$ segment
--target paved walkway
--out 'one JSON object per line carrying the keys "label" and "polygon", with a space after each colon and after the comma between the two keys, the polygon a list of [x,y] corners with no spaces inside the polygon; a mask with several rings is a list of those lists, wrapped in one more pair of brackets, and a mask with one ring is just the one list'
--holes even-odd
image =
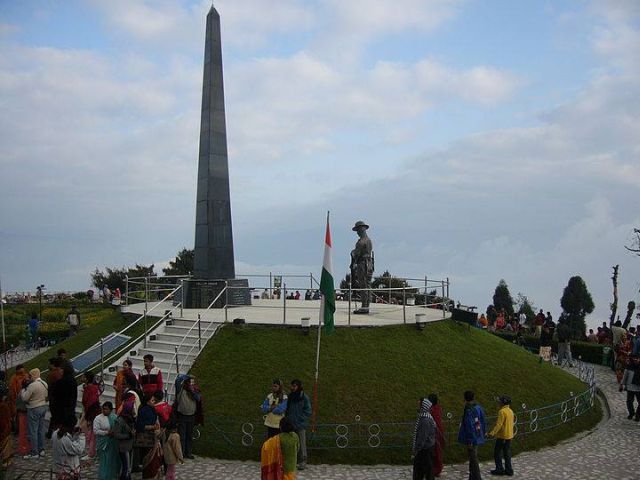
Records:
{"label": "paved walkway", "polygon": [[[526,452],[514,458],[515,478],[552,480],[561,479],[600,480],[604,479],[631,480],[638,478],[638,448],[640,437],[640,423],[628,420],[625,405],[626,394],[618,393],[614,375],[609,368],[595,366],[597,383],[607,397],[611,410],[612,418],[603,420],[592,432],[581,434],[554,447],[546,448],[536,452]],[[299,473],[297,478],[301,480],[319,479],[324,480],[402,480],[411,478],[411,466],[384,466],[309,465],[305,471]],[[250,480],[258,479],[260,475],[259,463],[218,460],[198,457],[177,468],[178,478],[201,479],[217,479]],[[468,476],[466,463],[460,465],[446,466],[441,478],[448,479],[464,479]],[[49,457],[42,459],[26,461],[19,459],[15,462],[18,468],[49,468]],[[83,472],[83,478],[97,478],[95,465],[90,465]],[[491,478],[489,471],[493,466],[492,462],[484,462],[481,467],[484,477]],[[28,475],[28,477],[46,479],[45,475],[38,477]]]}
{"label": "paved walkway", "polygon": [[[248,323],[279,325],[279,324],[296,325],[301,325],[301,318],[308,317],[312,325],[317,325],[320,307],[320,300],[285,300],[253,299],[251,306],[238,306],[227,309],[183,309],[175,308],[172,314],[174,318],[195,319],[200,315],[202,320],[218,322],[231,321],[236,318],[242,318]],[[420,322],[434,322],[450,317],[450,313],[438,309],[412,305],[393,305],[378,303],[370,303],[370,315],[361,315],[349,314],[349,301],[336,301],[335,326],[371,326],[394,325],[405,323],[415,325],[416,319],[416,314],[422,314]],[[148,302],[149,316],[161,317],[166,311],[174,308],[172,302]],[[122,312],[143,315],[145,303],[139,303],[121,307]],[[355,309],[360,304],[351,303],[351,310]]]}

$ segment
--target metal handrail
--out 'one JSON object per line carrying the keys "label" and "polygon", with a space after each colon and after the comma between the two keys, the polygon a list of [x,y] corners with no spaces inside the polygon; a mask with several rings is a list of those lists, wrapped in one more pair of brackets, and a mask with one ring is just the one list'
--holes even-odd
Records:
{"label": "metal handrail", "polygon": [[[198,326],[199,332],[199,339],[201,340],[203,332],[205,335],[211,326],[216,322],[211,322],[207,327],[204,332],[199,331],[201,327],[200,323],[201,319],[201,314],[198,314],[198,317],[196,321],[189,329],[185,334],[180,344],[175,347],[175,352],[171,362],[172,365],[175,362],[179,369],[179,348],[183,346],[184,343],[188,336],[195,327]],[[203,313],[203,314],[210,310],[213,305],[219,300],[223,293],[226,293],[228,286],[225,286],[208,306]],[[170,383],[171,372],[168,370],[166,382],[168,386],[172,383]],[[192,352],[196,345],[193,345],[191,349],[184,356],[187,357],[192,354]],[[203,348],[199,341],[199,349]],[[178,375],[176,372],[176,377]]]}
{"label": "metal handrail", "polygon": [[191,278],[194,276],[190,274],[188,275],[154,275],[138,277],[128,277],[129,281],[136,280],[152,279],[167,278]]}
{"label": "metal handrail", "polygon": [[[146,340],[146,337],[152,332],[164,321],[170,316],[173,311],[182,305],[179,303],[169,310],[161,317],[149,328],[145,329],[145,331],[136,337],[129,340],[104,356],[92,363],[86,370],[93,368],[99,363],[108,365],[115,359],[121,355],[127,350],[141,341],[141,339]],[[97,348],[101,348],[101,344],[98,344],[82,353],[85,353]],[[76,378],[82,377],[83,372],[76,374]],[[101,374],[104,375],[104,368],[101,368]],[[119,334],[110,334],[110,336],[116,336]],[[101,338],[101,342],[105,339]]]}
{"label": "metal handrail", "polygon": [[[141,320],[145,318],[150,312],[154,310],[165,301],[173,294],[182,288],[182,285],[180,285],[159,302],[150,309],[145,311],[142,315],[139,316],[136,320],[120,331],[111,335],[116,336],[123,334],[135,325]],[[92,364],[88,368],[95,366],[98,362],[97,361]],[[90,350],[95,347],[86,350],[81,353],[83,353]],[[42,371],[42,373],[46,373],[49,369]]]}

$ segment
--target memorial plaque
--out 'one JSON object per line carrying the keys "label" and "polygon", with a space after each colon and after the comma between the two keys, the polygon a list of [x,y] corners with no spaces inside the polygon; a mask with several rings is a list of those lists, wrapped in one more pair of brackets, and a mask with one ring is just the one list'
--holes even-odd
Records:
{"label": "memorial plaque", "polygon": [[[248,279],[230,279],[228,280],[191,280],[184,283],[184,297],[185,303],[189,308],[206,309],[211,305],[211,308],[223,308],[226,306],[242,306],[251,305],[251,298]],[[227,284],[230,287],[221,295]]]}

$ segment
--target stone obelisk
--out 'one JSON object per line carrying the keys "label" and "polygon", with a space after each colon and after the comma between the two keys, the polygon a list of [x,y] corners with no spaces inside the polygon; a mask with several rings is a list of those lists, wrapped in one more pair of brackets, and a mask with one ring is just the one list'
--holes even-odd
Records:
{"label": "stone obelisk", "polygon": [[251,296],[247,279],[235,279],[235,273],[226,131],[223,76],[220,17],[213,5],[207,15],[204,63],[196,207],[195,249],[193,278],[186,281],[182,297],[186,308],[206,308],[211,305],[217,308],[228,306],[251,304]]}
{"label": "stone obelisk", "polygon": [[206,19],[206,32],[202,97],[197,193],[195,243],[194,274],[195,279],[221,280],[234,279],[235,273],[228,163],[223,79],[220,15],[212,5]]}

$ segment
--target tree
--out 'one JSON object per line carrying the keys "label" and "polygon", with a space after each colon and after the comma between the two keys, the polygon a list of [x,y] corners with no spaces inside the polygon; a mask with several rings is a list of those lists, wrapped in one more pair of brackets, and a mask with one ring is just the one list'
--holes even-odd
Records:
{"label": "tree", "polygon": [[619,265],[612,266],[613,270],[612,280],[613,286],[613,301],[610,305],[611,312],[610,319],[610,323],[609,327],[611,328],[613,325],[617,311],[618,303],[618,275]]}
{"label": "tree", "polygon": [[162,270],[165,275],[189,275],[194,269],[194,249],[184,248],[178,252],[174,260],[170,261],[168,266]]}
{"label": "tree", "polygon": [[138,277],[155,276],[154,269],[154,264],[147,266],[136,264],[133,268],[129,267],[115,268],[105,267],[104,272],[96,268],[94,272],[91,275],[92,283],[96,288],[101,289],[106,285],[111,289],[120,288],[120,290],[124,292],[126,287],[126,277]]}
{"label": "tree", "polygon": [[632,319],[632,316],[634,311],[636,307],[636,303],[633,301],[629,301],[628,304],[627,309],[627,313],[623,324],[623,328],[627,329]]}
{"label": "tree", "polygon": [[493,297],[493,304],[497,311],[499,312],[504,309],[505,313],[508,315],[512,315],[514,312],[513,306],[514,302],[512,298],[507,285],[504,279],[501,279],[499,283],[496,287]]}
{"label": "tree", "polygon": [[626,249],[634,253],[639,256],[640,256],[640,229],[636,228],[634,228],[634,232],[636,236],[631,246],[625,246]]}
{"label": "tree", "polygon": [[344,292],[349,290],[349,285],[351,280],[351,276],[348,272],[343,280],[342,279],[339,286],[340,290]]}
{"label": "tree", "polygon": [[527,319],[527,323],[532,324],[535,316],[535,308],[533,302],[529,300],[527,296],[518,292],[515,303],[516,307],[517,314],[524,313]]}
{"label": "tree", "polygon": [[400,278],[392,276],[389,271],[384,271],[382,275],[375,277],[372,281],[372,288],[398,288],[400,289],[409,287],[409,285],[405,279]]}
{"label": "tree", "polygon": [[585,319],[586,315],[593,312],[595,305],[584,281],[580,276],[574,276],[569,279],[568,285],[565,288],[561,300],[561,306],[564,312],[563,319],[568,323],[572,333],[572,338],[581,339],[585,337],[586,333],[586,326]]}

